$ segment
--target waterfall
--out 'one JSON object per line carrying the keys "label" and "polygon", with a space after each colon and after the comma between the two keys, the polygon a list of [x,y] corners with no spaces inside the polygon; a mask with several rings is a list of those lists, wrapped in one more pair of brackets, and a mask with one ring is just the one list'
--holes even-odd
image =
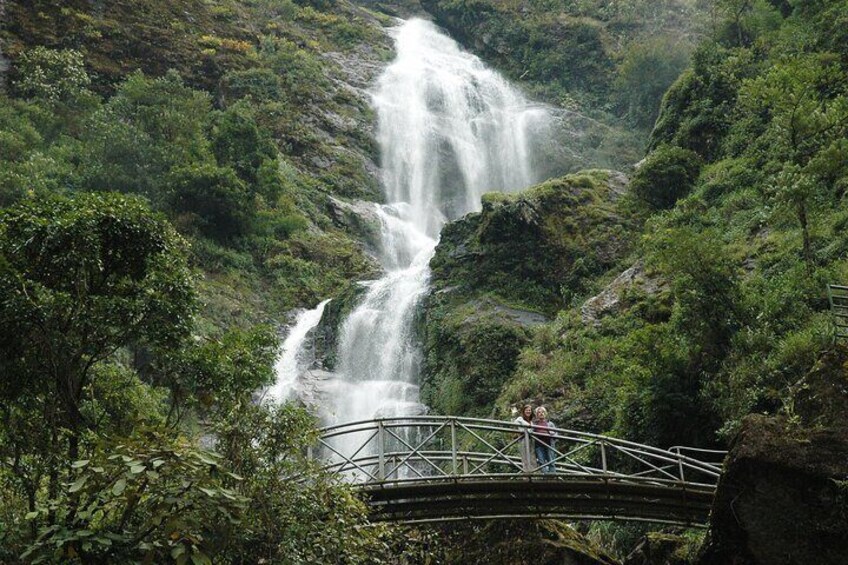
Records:
{"label": "waterfall", "polygon": [[338,377],[327,392],[328,406],[322,407],[331,422],[340,423],[376,417],[422,413],[417,387],[422,354],[415,339],[413,323],[417,305],[428,289],[430,261],[443,223],[479,209],[482,193],[495,190],[514,191],[536,182],[532,160],[535,144],[543,139],[551,117],[543,106],[531,104],[495,72],[425,20],[413,19],[394,29],[397,57],[382,73],[372,95],[377,116],[382,175],[387,204],[378,206],[382,245],[380,258],[385,274],[379,280],[367,282],[365,295],[341,325],[337,362]]}
{"label": "waterfall", "polygon": [[304,347],[309,334],[319,323],[326,305],[331,301],[325,300],[312,310],[305,310],[299,313],[294,323],[282,344],[280,356],[275,366],[276,380],[275,384],[266,392],[265,397],[274,402],[280,403],[290,399],[298,388],[298,377],[307,369],[311,362]]}

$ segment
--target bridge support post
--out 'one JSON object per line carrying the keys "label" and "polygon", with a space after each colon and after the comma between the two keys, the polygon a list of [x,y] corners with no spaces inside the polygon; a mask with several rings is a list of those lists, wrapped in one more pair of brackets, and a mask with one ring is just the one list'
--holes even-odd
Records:
{"label": "bridge support post", "polygon": [[378,476],[379,480],[383,481],[386,479],[385,464],[385,435],[384,426],[382,421],[377,421],[377,433],[378,455]]}
{"label": "bridge support post", "polygon": [[601,449],[601,455],[602,469],[603,475],[607,475],[608,470],[606,452],[605,443],[602,439],[600,443]]}
{"label": "bridge support post", "polygon": [[456,429],[456,423],[454,419],[451,419],[450,423],[451,437],[451,450],[452,472],[454,476],[458,474],[458,467],[457,450],[458,452]]}

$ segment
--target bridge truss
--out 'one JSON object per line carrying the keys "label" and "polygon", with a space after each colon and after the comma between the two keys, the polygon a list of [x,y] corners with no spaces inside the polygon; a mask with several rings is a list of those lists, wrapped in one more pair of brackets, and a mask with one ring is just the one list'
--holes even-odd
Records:
{"label": "bridge truss", "polygon": [[677,447],[665,450],[607,436],[554,428],[552,469],[541,469],[533,456],[530,468],[523,467],[521,454],[523,449],[533,450],[535,439],[531,429],[516,423],[446,416],[413,416],[357,422],[322,428],[317,448],[310,455],[321,460],[325,471],[340,475],[366,496],[374,520],[410,523],[517,517],[546,518],[635,520],[697,526],[706,523],[725,452]]}

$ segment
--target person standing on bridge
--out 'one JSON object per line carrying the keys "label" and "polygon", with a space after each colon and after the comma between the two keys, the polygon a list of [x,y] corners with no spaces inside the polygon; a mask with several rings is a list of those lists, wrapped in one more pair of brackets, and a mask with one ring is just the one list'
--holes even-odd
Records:
{"label": "person standing on bridge", "polygon": [[555,466],[552,462],[553,458],[553,447],[555,439],[554,424],[547,420],[547,411],[544,406],[538,406],[535,412],[535,419],[532,424],[534,434],[535,453],[538,464],[543,473],[555,473]]}
{"label": "person standing on bridge", "polygon": [[[523,437],[519,441],[519,449],[521,454],[522,470],[527,473],[532,472],[535,466],[532,455],[531,441],[529,433],[523,433]],[[521,409],[521,412],[513,422],[525,427],[530,428],[533,422],[533,406],[528,404]]]}

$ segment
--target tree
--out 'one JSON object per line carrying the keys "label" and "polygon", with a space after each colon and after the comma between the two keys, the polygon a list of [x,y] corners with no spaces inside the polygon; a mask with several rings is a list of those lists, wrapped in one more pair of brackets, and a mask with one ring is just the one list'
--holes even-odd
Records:
{"label": "tree", "polygon": [[817,192],[816,176],[818,167],[812,162],[818,153],[831,147],[832,143],[848,136],[848,85],[842,64],[837,56],[826,52],[787,58],[759,77],[744,82],[740,95],[741,107],[750,112],[767,114],[770,118],[760,142],[768,148],[768,159],[781,163],[772,178],[773,194],[778,203],[787,204],[793,209],[802,232],[803,254],[809,273],[813,265],[813,256],[809,225],[811,206]]}
{"label": "tree", "polygon": [[25,98],[32,98],[54,102],[67,102],[83,94],[92,81],[86,71],[82,53],[74,50],[55,50],[39,46],[24,53],[18,63],[18,74],[20,78],[15,83],[16,91]]}
{"label": "tree", "polygon": [[[0,213],[0,325],[4,330],[0,336],[0,392],[5,426],[0,447],[11,450],[12,459],[23,471],[28,449],[35,461],[55,458],[66,449],[66,463],[77,459],[82,432],[97,425],[86,413],[95,366],[112,358],[123,348],[140,342],[159,346],[180,341],[189,331],[195,296],[181,238],[163,218],[152,213],[141,200],[113,194],[85,194],[72,198],[56,197],[24,201]],[[61,462],[50,463],[50,497],[57,494]]]}
{"label": "tree", "polygon": [[193,223],[202,234],[222,242],[229,242],[248,233],[253,228],[256,212],[256,207],[253,198],[245,184],[231,168],[211,165],[185,167],[172,173],[170,181],[171,187],[170,208],[178,214],[184,214],[189,223]]}
{"label": "tree", "polygon": [[258,171],[263,162],[270,161],[276,158],[277,152],[269,135],[258,127],[251,105],[240,101],[214,117],[212,132],[212,149],[219,165],[232,167],[238,174],[241,179],[248,183],[256,183]]}
{"label": "tree", "polygon": [[635,42],[626,52],[619,66],[615,85],[617,96],[630,118],[638,127],[650,128],[656,120],[663,95],[686,67],[689,61],[690,46],[668,36],[660,36],[643,42]]}

